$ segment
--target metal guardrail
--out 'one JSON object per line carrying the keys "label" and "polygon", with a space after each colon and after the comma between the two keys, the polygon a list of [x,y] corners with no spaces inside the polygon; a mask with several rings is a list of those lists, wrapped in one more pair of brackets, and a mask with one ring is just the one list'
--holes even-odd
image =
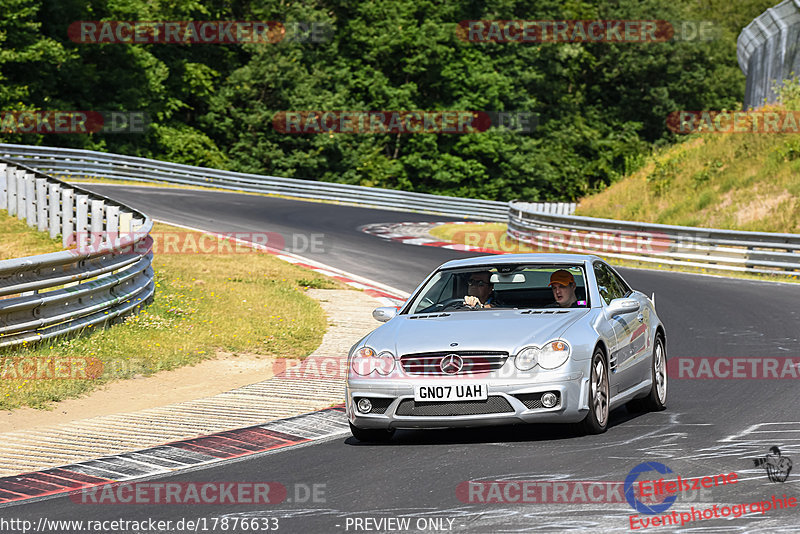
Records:
{"label": "metal guardrail", "polygon": [[800,57],[797,53],[798,40],[800,39],[800,0],[786,0],[766,10],[743,29],[737,40],[737,57],[740,68],[747,77],[744,102],[745,109],[760,107],[766,102],[774,102],[778,96],[773,89],[773,82],[779,83],[795,74],[800,74]]}
{"label": "metal guardrail", "polygon": [[0,207],[12,215],[54,238],[61,234],[63,247],[74,246],[70,249],[46,254],[0,261],[0,347],[18,346],[108,323],[143,306],[154,295],[152,240],[150,233],[153,223],[146,215],[102,196],[65,183],[33,169],[14,162],[0,159]]}
{"label": "metal guardrail", "polygon": [[654,224],[577,216],[554,215],[537,212],[527,203],[511,202],[509,207],[507,232],[510,237],[539,250],[557,248],[567,252],[597,254],[606,257],[635,260],[655,264],[679,265],[718,270],[776,274],[800,273],[800,234],[750,232]]}
{"label": "metal guardrail", "polygon": [[503,202],[452,197],[351,185],[241,173],[164,162],[142,158],[82,150],[2,144],[0,148],[0,156],[29,165],[50,174],[54,174],[66,179],[73,177],[95,177],[113,179],[213,187],[238,191],[284,195],[293,197],[353,203],[363,206],[390,208],[491,220],[506,220],[507,204]]}
{"label": "metal guardrail", "polygon": [[[218,187],[233,190],[287,195],[293,197],[340,201],[364,206],[387,207],[489,220],[508,220],[508,236],[541,249],[559,248],[568,251],[600,254],[609,257],[672,265],[687,265],[717,270],[767,273],[800,271],[800,235],[751,232],[685,227],[572,216],[576,204],[554,203],[495,202],[312,181],[237,173],[84,150],[0,144],[0,155],[66,177],[91,177]],[[79,201],[74,208],[74,216],[85,222],[87,207]],[[138,214],[146,234],[153,225],[144,214]],[[111,202],[107,199],[80,189],[74,188],[90,198]],[[121,227],[112,214],[110,228]],[[91,232],[100,231],[99,223],[92,222]],[[36,192],[38,186],[24,185]],[[0,195],[0,208],[6,200]],[[0,292],[3,272],[0,268]],[[51,236],[57,233],[50,225]],[[58,181],[59,187],[69,187]],[[93,206],[91,222],[95,220]],[[130,208],[118,207],[131,213]],[[0,322],[0,336],[4,333]]]}
{"label": "metal guardrail", "polygon": [[[214,187],[239,191],[283,195],[300,198],[335,201],[363,206],[406,210],[483,220],[504,221],[507,216],[508,204],[504,202],[454,197],[343,184],[241,173],[177,164],[142,158],[84,150],[37,146],[0,144],[0,156],[64,179],[93,177],[144,182],[163,182],[173,184]],[[561,203],[540,203],[540,209],[555,213],[572,213],[576,205]]]}

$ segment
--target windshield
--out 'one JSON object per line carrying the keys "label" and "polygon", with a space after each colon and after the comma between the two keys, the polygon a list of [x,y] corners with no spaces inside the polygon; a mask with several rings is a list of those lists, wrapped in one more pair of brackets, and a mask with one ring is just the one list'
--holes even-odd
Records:
{"label": "windshield", "polygon": [[503,308],[509,309],[532,308],[584,308],[589,306],[586,294],[584,273],[581,265],[567,264],[551,265],[525,264],[521,265],[497,265],[443,270],[436,273],[415,296],[408,310],[411,314]]}

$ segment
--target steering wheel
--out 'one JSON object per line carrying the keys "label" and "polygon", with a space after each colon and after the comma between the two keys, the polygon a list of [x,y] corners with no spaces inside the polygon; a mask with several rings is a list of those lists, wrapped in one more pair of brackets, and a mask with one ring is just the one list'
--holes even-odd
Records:
{"label": "steering wheel", "polygon": [[449,299],[443,302],[438,304],[437,306],[441,306],[441,312],[448,308],[453,307],[454,309],[467,308],[472,308],[465,303],[463,297],[461,298],[455,298]]}

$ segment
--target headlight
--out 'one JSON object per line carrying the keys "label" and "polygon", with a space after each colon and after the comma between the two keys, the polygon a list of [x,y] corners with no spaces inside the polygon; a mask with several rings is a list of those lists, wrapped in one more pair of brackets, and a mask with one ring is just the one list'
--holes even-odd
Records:
{"label": "headlight", "polygon": [[543,348],[533,347],[527,347],[521,350],[515,358],[515,365],[519,370],[526,371],[530,370],[538,364],[542,369],[554,369],[564,364],[570,356],[570,347],[566,342],[558,340],[546,344]]}
{"label": "headlight", "polygon": [[375,364],[375,369],[377,373],[384,376],[389,374],[393,371],[395,363],[394,359],[394,355],[390,352],[384,351],[377,356]]}
{"label": "headlight", "polygon": [[391,373],[394,368],[395,363],[393,354],[389,351],[385,351],[378,354],[370,347],[363,347],[354,353],[351,363],[351,368],[357,374],[363,376],[367,376],[375,372],[385,376]]}
{"label": "headlight", "polygon": [[556,341],[553,341],[544,346],[539,355],[539,365],[545,369],[554,369],[564,364],[570,356],[570,347],[566,342],[559,340]]}
{"label": "headlight", "polygon": [[515,366],[520,370],[526,371],[532,369],[538,362],[539,355],[541,351],[538,347],[528,347],[519,352],[515,358]]}

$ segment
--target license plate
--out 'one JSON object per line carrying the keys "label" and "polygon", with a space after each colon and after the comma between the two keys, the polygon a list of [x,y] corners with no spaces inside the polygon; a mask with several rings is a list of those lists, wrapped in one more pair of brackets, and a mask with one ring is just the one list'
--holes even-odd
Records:
{"label": "license plate", "polygon": [[446,385],[415,385],[414,392],[414,400],[419,402],[432,401],[450,401],[473,400],[486,400],[488,397],[488,386],[484,384],[464,383],[455,383]]}

